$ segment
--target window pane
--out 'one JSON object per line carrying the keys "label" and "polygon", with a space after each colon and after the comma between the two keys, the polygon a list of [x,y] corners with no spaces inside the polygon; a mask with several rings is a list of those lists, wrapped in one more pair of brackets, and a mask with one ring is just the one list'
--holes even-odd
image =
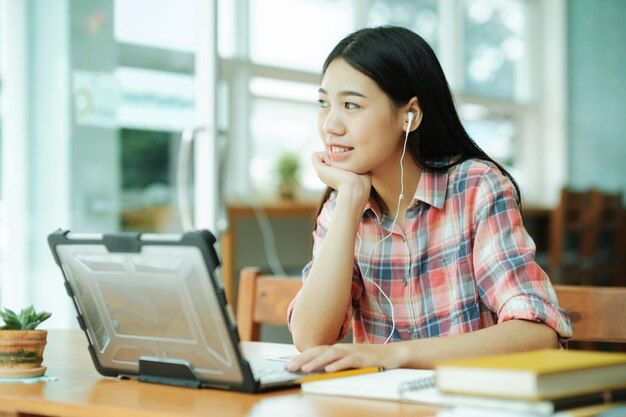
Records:
{"label": "window pane", "polygon": [[237,2],[230,0],[218,0],[218,35],[217,39],[218,47],[218,52],[220,57],[232,57],[235,53],[235,34],[234,32],[236,27],[235,4]]}
{"label": "window pane", "polygon": [[165,130],[180,131],[189,126],[193,125],[195,105],[194,96],[194,77],[190,75],[136,68],[124,67],[118,67],[115,71],[115,78],[120,90],[120,98],[116,112],[117,126],[130,127],[136,127],[154,130]]}
{"label": "window pane", "polygon": [[515,154],[516,138],[518,137],[520,128],[512,115],[495,111],[487,107],[475,104],[462,104],[460,107],[460,114],[464,125],[469,134],[476,143],[491,157],[498,162],[508,167],[513,167],[515,164]]}
{"label": "window pane", "polygon": [[175,168],[179,139],[179,133],[159,131],[128,129],[120,129],[119,134],[120,163],[119,161],[121,186],[120,193],[121,206],[120,221],[121,231],[137,231],[154,230],[161,231],[180,230],[181,225],[175,207]]}
{"label": "window pane", "polygon": [[[5,210],[3,196],[3,180],[2,176],[3,152],[3,119],[2,115],[3,101],[2,90],[3,92],[3,73],[2,50],[4,46],[2,35],[2,20],[0,17],[0,266],[5,264],[4,253],[5,253],[4,246],[4,242],[7,241],[5,234],[5,229],[4,222],[5,224],[4,214]],[[0,288],[0,300],[2,300],[2,288]],[[0,274],[4,273],[5,269],[0,269]],[[3,7],[0,4],[0,9]],[[0,281],[2,281],[1,276]]]}
{"label": "window pane", "polygon": [[[3,21],[0,17],[0,169],[1,167],[3,151],[2,132],[3,132],[2,125],[2,108],[3,110],[2,94],[4,85],[3,72],[4,68],[2,59],[3,55],[4,42],[3,33]],[[2,186],[1,169],[0,171],[0,231],[3,231],[2,216],[3,211],[2,206]],[[0,263],[1,261],[2,249],[0,246]],[[2,5],[0,5],[0,9],[2,9]]]}
{"label": "window pane", "polygon": [[530,15],[529,4],[524,0],[465,0],[465,61],[466,89],[472,93],[521,102],[530,100],[528,31]]}
{"label": "window pane", "polygon": [[251,31],[250,36],[250,57],[253,62],[267,65],[315,71],[320,71],[324,60],[335,44],[352,30],[354,26],[351,2],[347,0],[252,0],[250,14]]}
{"label": "window pane", "polygon": [[316,101],[319,86],[311,84],[258,77],[255,77],[250,80],[249,86],[250,92],[253,96],[288,100],[303,101],[310,104]]}
{"label": "window pane", "polygon": [[[195,51],[196,7],[196,0],[114,0],[114,38],[121,42],[191,52]],[[88,24],[93,25],[94,30],[102,24],[99,20],[106,20],[106,14],[94,15]]]}
{"label": "window pane", "polygon": [[439,46],[438,37],[438,28],[439,24],[438,9],[438,0],[376,0],[372,2],[367,14],[367,26],[396,25],[410,29],[423,37],[436,52]]}
{"label": "window pane", "polygon": [[252,102],[251,134],[252,138],[252,155],[249,168],[250,177],[255,189],[261,192],[267,192],[271,189],[275,189],[278,182],[276,168],[279,157],[286,152],[297,153],[300,167],[298,176],[301,187],[308,190],[321,190],[323,186],[313,169],[310,162],[311,153],[322,149],[322,145],[318,137],[316,128],[317,112],[318,108],[313,99],[308,103],[262,98],[255,98]]}

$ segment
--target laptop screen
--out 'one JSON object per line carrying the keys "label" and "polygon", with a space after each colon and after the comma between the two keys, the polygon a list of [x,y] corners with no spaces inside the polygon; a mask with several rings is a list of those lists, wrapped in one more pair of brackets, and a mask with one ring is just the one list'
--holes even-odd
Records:
{"label": "laptop screen", "polygon": [[138,374],[140,357],[153,357],[190,362],[198,378],[236,384],[242,383],[244,378],[239,361],[239,354],[231,333],[232,327],[217,288],[218,284],[213,271],[209,271],[201,246],[160,240],[151,241],[142,237],[140,247],[126,251],[113,250],[102,239],[64,239],[53,246],[83,322],[100,367],[122,374],[133,375]]}

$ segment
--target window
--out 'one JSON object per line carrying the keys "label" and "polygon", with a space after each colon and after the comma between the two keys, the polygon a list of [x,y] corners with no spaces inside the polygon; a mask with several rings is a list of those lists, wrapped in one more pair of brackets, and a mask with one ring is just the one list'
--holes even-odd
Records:
{"label": "window", "polygon": [[[127,229],[164,232],[182,230],[171,189],[173,162],[183,127],[188,127],[196,109],[197,91],[207,72],[194,69],[214,62],[215,51],[211,48],[196,48],[197,43],[210,43],[210,36],[196,35],[196,27],[215,27],[214,20],[209,13],[198,13],[198,9],[209,8],[212,0],[108,0],[93,2],[18,2],[0,0],[0,51],[2,55],[0,75],[9,81],[0,92],[5,103],[1,117],[3,186],[0,216],[0,305],[35,305],[55,311],[51,326],[64,327],[77,322],[71,304],[55,278],[59,273],[45,241],[45,233],[59,227],[81,232],[111,232]],[[206,185],[197,170],[188,181]],[[194,196],[194,204],[204,203],[203,197]],[[205,155],[193,155],[198,161]]]}
{"label": "window", "polygon": [[[274,166],[281,152],[297,150],[301,164],[300,181],[304,194],[317,192],[324,187],[310,167],[309,154],[321,148],[315,124],[317,111],[315,90],[319,82],[319,71],[325,57],[338,40],[357,27],[393,24],[409,28],[426,39],[438,55],[457,101],[460,116],[471,136],[488,154],[511,170],[521,184],[528,183],[524,177],[535,170],[529,162],[528,145],[537,131],[538,100],[531,79],[533,57],[530,52],[538,49],[537,40],[529,35],[531,27],[537,27],[538,3],[532,0],[465,0],[454,2],[439,0],[321,0],[253,0],[233,2],[219,1],[221,75],[228,96],[229,110],[225,110],[231,147],[228,197],[248,196],[252,193],[265,195],[275,188]],[[238,117],[246,108],[250,117],[246,122]]]}
{"label": "window", "polygon": [[144,128],[153,130],[180,131],[193,124],[195,107],[194,96],[194,80],[192,75],[148,69],[119,66],[114,72],[116,84],[119,88],[119,100],[116,111],[116,121],[119,126]]}
{"label": "window", "polygon": [[270,184],[273,189],[277,185],[276,168],[278,160],[283,153],[294,153],[298,155],[300,170],[301,185],[306,189],[319,190],[322,186],[316,178],[309,160],[309,155],[319,148],[319,140],[316,130],[316,120],[314,116],[317,109],[317,85],[274,80],[263,78],[252,78],[250,85],[250,90],[252,94],[251,131],[251,141],[252,145],[250,167],[255,189],[262,190]]}
{"label": "window", "polygon": [[114,4],[114,38],[119,51],[117,64],[112,76],[117,93],[114,111],[117,134],[119,176],[118,185],[119,229],[126,231],[176,231],[181,229],[175,192],[175,172],[181,132],[186,128],[194,125],[196,108],[195,95],[196,81],[194,71],[196,40],[196,16],[198,8],[198,0],[188,0],[173,2],[166,0],[116,0]]}
{"label": "window", "polygon": [[530,71],[528,47],[529,43],[528,32],[530,13],[528,2],[523,0],[466,0],[464,4],[465,48],[464,64],[465,72],[465,87],[467,91],[476,94],[521,103],[531,100]]}
{"label": "window", "polygon": [[459,112],[465,127],[471,137],[475,139],[480,147],[490,156],[508,168],[512,168],[515,164],[515,150],[520,129],[519,122],[515,120],[514,116],[509,113],[478,104],[465,103],[460,106]]}
{"label": "window", "polygon": [[188,52],[194,52],[196,36],[195,29],[197,3],[193,0],[187,0],[173,2],[169,0],[114,0],[114,37],[118,42]]}
{"label": "window", "polygon": [[175,166],[179,142],[179,134],[172,132],[132,129],[123,128],[119,130],[120,190],[121,200],[120,211],[120,230],[129,231],[139,231],[152,230],[159,231],[176,230],[180,228],[180,224],[174,208],[175,202],[174,188],[175,184]]}
{"label": "window", "polygon": [[524,165],[521,156],[524,131],[528,136],[530,129],[525,129],[524,123],[532,124],[533,121],[527,118],[527,104],[532,105],[535,96],[534,85],[530,85],[531,71],[531,49],[528,33],[531,22],[531,11],[530,2],[526,0],[463,0],[463,40],[462,75],[459,85],[464,85],[461,94],[465,96],[460,105],[460,115],[469,134],[481,148],[510,171],[523,188],[529,181],[527,174],[529,167]]}
{"label": "window", "polygon": [[[3,174],[2,168],[3,160],[3,139],[2,134],[3,130],[2,126],[3,122],[2,112],[3,106],[3,66],[4,28],[4,22],[2,16],[5,14],[3,8],[3,3],[0,1],[0,265],[4,265],[4,258],[3,260],[4,250],[5,233],[4,230],[4,215],[3,186],[2,176]],[[2,289],[0,289],[0,300],[2,300]],[[5,272],[1,269],[0,275]]]}
{"label": "window", "polygon": [[274,66],[319,72],[324,59],[333,46],[354,27],[353,9],[349,0],[250,0],[250,60],[255,63]]}
{"label": "window", "polygon": [[434,51],[438,51],[439,47],[439,4],[438,0],[376,0],[371,3],[368,9],[366,26],[376,26],[392,24],[408,28],[419,34],[427,41]]}
{"label": "window", "polygon": [[[1,167],[2,156],[3,152],[3,140],[2,136],[3,128],[2,130],[3,114],[2,116],[3,102],[2,98],[3,96],[3,80],[4,82],[3,73],[3,47],[4,35],[3,31],[4,27],[4,22],[1,16],[4,14],[2,9],[3,5],[0,3],[0,167]],[[0,173],[0,232],[2,229],[2,189],[1,170]],[[2,251],[0,246],[0,256]]]}
{"label": "window", "polygon": [[170,204],[173,199],[171,193],[174,180],[174,168],[178,138],[174,135],[164,132],[129,129],[121,129],[120,131],[121,189],[127,193],[136,195],[135,204],[149,206]]}

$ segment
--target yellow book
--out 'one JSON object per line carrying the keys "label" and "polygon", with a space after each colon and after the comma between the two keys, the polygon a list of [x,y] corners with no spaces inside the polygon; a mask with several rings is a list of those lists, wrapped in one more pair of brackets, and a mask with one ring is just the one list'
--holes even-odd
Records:
{"label": "yellow book", "polygon": [[554,399],[626,387],[626,354],[616,353],[547,349],[469,359],[441,361],[435,364],[437,388],[445,393],[500,397],[504,398],[534,400]]}

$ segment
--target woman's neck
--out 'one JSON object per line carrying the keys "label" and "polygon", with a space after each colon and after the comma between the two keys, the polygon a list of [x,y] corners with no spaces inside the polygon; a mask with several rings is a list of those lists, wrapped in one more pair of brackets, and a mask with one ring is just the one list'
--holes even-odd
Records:
{"label": "woman's neck", "polygon": [[399,164],[394,164],[395,166],[382,168],[372,173],[372,185],[379,199],[384,212],[394,219],[398,211],[398,219],[397,223],[402,227],[404,226],[404,217],[406,210],[411,203],[419,182],[421,174],[421,170],[415,163],[409,155],[406,155],[403,162],[404,172],[404,189],[402,193],[405,198],[398,200],[402,189],[400,180],[401,176],[401,172]]}

